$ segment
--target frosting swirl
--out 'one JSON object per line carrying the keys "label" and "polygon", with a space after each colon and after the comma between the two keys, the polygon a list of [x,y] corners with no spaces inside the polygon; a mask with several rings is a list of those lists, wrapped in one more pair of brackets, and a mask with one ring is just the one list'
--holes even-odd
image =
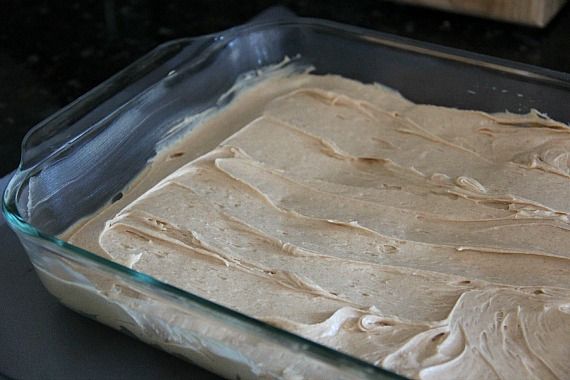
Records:
{"label": "frosting swirl", "polygon": [[[102,254],[197,294],[410,377],[426,379],[487,378],[522,378],[565,379],[570,371],[570,269],[569,180],[570,128],[534,112],[528,115],[496,114],[413,104],[392,91],[376,85],[365,85],[339,77],[304,74],[267,79],[255,92],[247,92],[235,99],[233,107],[207,122],[226,124],[242,106],[250,116],[239,129],[208,153],[184,165],[106,219],[100,215],[87,224],[109,219],[96,240]],[[89,246],[84,227],[71,234],[70,241]],[[174,147],[183,152],[184,141]]]}

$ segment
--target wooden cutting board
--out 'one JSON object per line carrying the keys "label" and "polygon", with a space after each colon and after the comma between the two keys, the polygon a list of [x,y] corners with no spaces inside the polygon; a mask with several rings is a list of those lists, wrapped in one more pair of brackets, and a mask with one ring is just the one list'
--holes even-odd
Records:
{"label": "wooden cutting board", "polygon": [[399,2],[431,7],[453,12],[479,16],[482,17],[539,27],[544,27],[553,18],[566,2],[566,0],[393,0]]}

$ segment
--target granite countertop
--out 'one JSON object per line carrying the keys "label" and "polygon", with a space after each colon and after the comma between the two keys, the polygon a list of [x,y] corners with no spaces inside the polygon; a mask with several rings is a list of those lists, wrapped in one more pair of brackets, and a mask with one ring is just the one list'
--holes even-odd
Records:
{"label": "granite countertop", "polygon": [[29,128],[110,76],[162,42],[179,37],[195,36],[222,30],[243,23],[271,5],[283,4],[299,15],[329,19],[431,42],[527,63],[570,73],[570,7],[565,7],[546,29],[536,29],[381,1],[348,2],[339,0],[327,1],[290,0],[281,2],[266,0],[243,2],[228,2],[217,0],[155,2],[148,0],[32,1],[22,2],[10,0],[4,2],[0,18],[0,146],[0,176],[15,168],[19,159],[19,143]]}

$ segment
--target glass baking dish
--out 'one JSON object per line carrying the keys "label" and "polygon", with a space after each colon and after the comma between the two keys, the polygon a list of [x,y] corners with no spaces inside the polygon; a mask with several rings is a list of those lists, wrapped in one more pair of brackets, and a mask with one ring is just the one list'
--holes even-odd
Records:
{"label": "glass baking dish", "polygon": [[[522,113],[537,109],[560,121],[570,123],[570,75],[496,59],[322,20],[287,17],[234,28],[218,34],[169,42],[161,46],[35,127],[24,139],[21,164],[3,195],[3,212],[12,229],[17,233],[45,287],[65,305],[83,314],[161,348],[227,378],[342,379],[366,378],[395,379],[402,377],[355,358],[271,326],[108,260],[57,238],[59,234],[78,220],[91,214],[110,201],[120,199],[121,192],[155,154],[157,145],[180,130],[181,122],[211,107],[221,107],[231,101],[231,96],[223,96],[241,75],[283,61],[284,57],[295,57],[297,64],[314,66],[316,74],[337,74],[367,83],[378,82],[396,89],[411,101],[490,112],[506,111]],[[193,124],[188,123],[183,132],[191,131]],[[192,152],[196,156],[205,152]]]}

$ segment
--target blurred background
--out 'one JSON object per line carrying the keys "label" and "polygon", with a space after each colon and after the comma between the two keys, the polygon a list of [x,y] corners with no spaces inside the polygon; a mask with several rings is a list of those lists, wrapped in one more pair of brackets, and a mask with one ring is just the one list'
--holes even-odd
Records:
{"label": "blurred background", "polygon": [[[282,5],[301,16],[324,18],[412,38],[531,64],[570,73],[570,8],[564,6],[545,28],[530,27],[386,1],[295,0],[283,1],[260,0],[256,1],[207,1],[97,0],[75,1],[3,0],[0,15],[0,178],[18,165],[21,139],[31,127],[161,43],[176,38],[212,33],[246,22],[264,9],[276,5]],[[550,3],[565,0],[544,0]],[[522,0],[509,0],[518,4]],[[424,3],[432,0],[416,0]],[[456,4],[461,2],[446,0]],[[447,3],[440,0],[434,3]]]}

